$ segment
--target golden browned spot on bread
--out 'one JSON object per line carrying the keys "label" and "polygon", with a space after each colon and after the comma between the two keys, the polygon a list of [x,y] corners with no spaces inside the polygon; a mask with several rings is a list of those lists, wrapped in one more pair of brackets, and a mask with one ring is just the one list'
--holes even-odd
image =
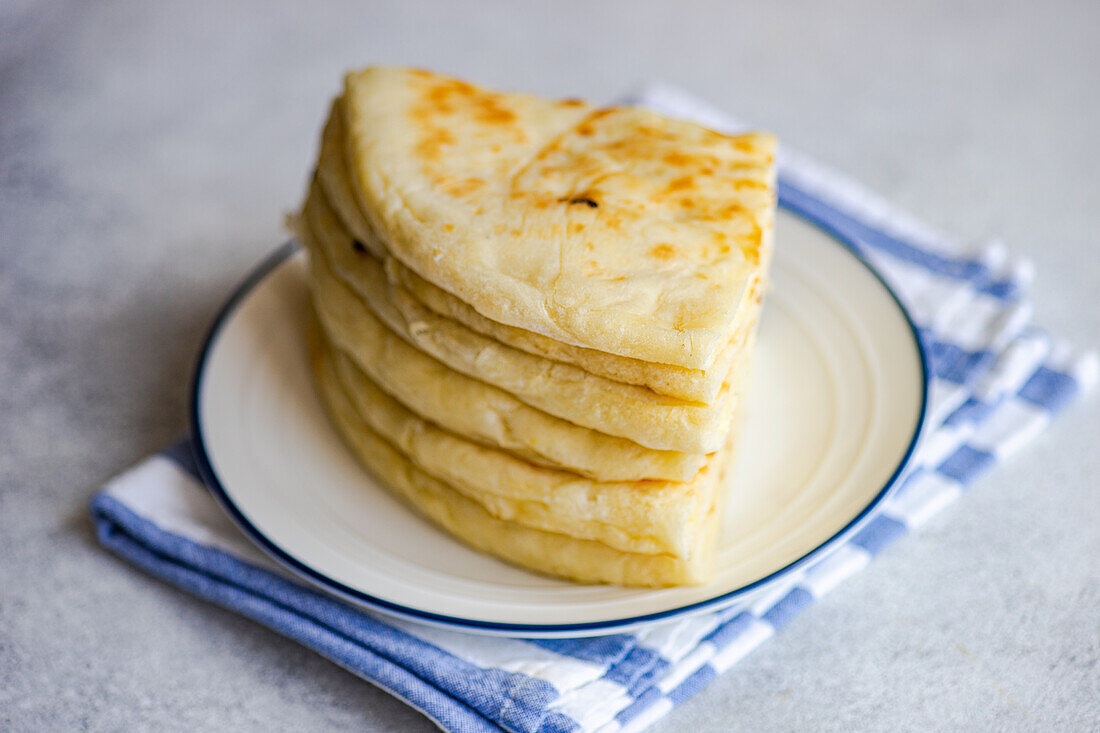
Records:
{"label": "golden browned spot on bread", "polygon": [[721,213],[724,218],[731,218],[738,214],[746,213],[744,208],[740,205],[736,203],[730,203],[721,209]]}
{"label": "golden browned spot on bread", "polygon": [[754,265],[758,264],[760,260],[760,248],[762,232],[760,225],[754,217],[749,216],[744,218],[750,226],[749,232],[745,235],[739,237],[741,251],[743,256]]}
{"label": "golden browned spot on bread", "polygon": [[585,229],[585,224],[578,222],[573,222],[568,225],[567,232],[569,234],[577,234],[581,232]]}
{"label": "golden browned spot on bread", "polygon": [[676,139],[675,135],[669,131],[658,128],[648,125],[638,125],[636,129],[637,135],[654,138],[660,140],[672,141]]}
{"label": "golden browned spot on bread", "polygon": [[444,225],[444,230],[448,232],[452,232],[454,229],[454,225],[449,223]]}
{"label": "golden browned spot on bread", "polygon": [[680,167],[686,165],[692,161],[691,157],[680,152],[673,151],[666,154],[663,159],[665,163],[671,166]]}
{"label": "golden browned spot on bread", "polygon": [[613,106],[596,110],[589,115],[587,119],[588,121],[593,122],[610,115],[619,110]]}
{"label": "golden browned spot on bread", "polygon": [[751,138],[738,137],[732,139],[733,144],[736,149],[743,152],[755,152],[755,147]]}
{"label": "golden browned spot on bread", "polygon": [[694,184],[693,178],[690,176],[684,176],[677,178],[670,182],[667,187],[669,191],[678,191],[692,188]]}
{"label": "golden browned spot on bread", "polygon": [[422,123],[428,123],[442,115],[452,114],[455,110],[454,97],[460,94],[467,93],[464,88],[470,86],[462,82],[437,81],[427,86],[420,101],[410,109],[410,115],[415,122]]}
{"label": "golden browned spot on bread", "polygon": [[476,192],[484,187],[485,183],[482,179],[476,178],[464,178],[466,179],[451,180],[445,181],[441,186],[445,192],[456,198],[461,198]]}
{"label": "golden browned spot on bread", "polygon": [[516,120],[516,116],[514,112],[498,105],[490,96],[478,97],[477,106],[476,118],[487,124],[500,125],[506,125]]}
{"label": "golden browned spot on bread", "polygon": [[[426,173],[430,173],[434,164],[443,159],[444,147],[457,143],[454,133],[448,127],[448,117],[453,116],[475,120],[487,128],[500,131],[513,140],[521,143],[526,140],[525,132],[516,124],[517,116],[504,101],[502,95],[482,90],[463,81],[451,79],[440,79],[429,74],[421,74],[432,80],[422,85],[418,98],[408,109],[408,116],[418,135],[418,141],[414,151],[424,164]],[[494,152],[502,150],[502,144],[491,139],[486,141]]]}
{"label": "golden browned spot on bread", "polygon": [[431,93],[443,97],[453,94],[470,97],[474,97],[484,93],[471,84],[457,79],[449,79],[437,84]]}
{"label": "golden browned spot on bread", "polygon": [[582,100],[574,98],[567,98],[559,101],[559,105],[563,106],[570,107],[584,106],[585,102]]}
{"label": "golden browned spot on bread", "polygon": [[454,80],[444,80],[433,85],[426,92],[426,104],[418,105],[416,111],[418,117],[422,119],[429,114],[452,114],[458,112],[470,112],[474,118],[484,123],[492,125],[508,124],[516,120],[515,113],[499,102],[501,95],[481,90],[465,82]]}
{"label": "golden browned spot on bread", "polygon": [[661,260],[668,260],[675,256],[677,250],[670,244],[666,243],[662,243],[651,248],[647,254],[651,257]]}
{"label": "golden browned spot on bread", "polygon": [[577,135],[584,137],[592,136],[595,132],[595,127],[594,123],[614,112],[615,108],[603,108],[593,112],[583,119],[574,129]]}
{"label": "golden browned spot on bread", "polygon": [[743,256],[754,265],[759,264],[759,249],[757,244],[753,243],[746,243],[741,249]]}
{"label": "golden browned spot on bread", "polygon": [[[612,230],[621,230],[624,224],[624,219],[619,212],[612,211],[600,216],[600,223],[605,227]],[[637,218],[633,213],[626,215],[632,219]]]}
{"label": "golden browned spot on bread", "polygon": [[761,302],[763,295],[760,278],[756,277],[751,282],[749,288],[749,297],[757,303]]}
{"label": "golden browned spot on bread", "polygon": [[680,205],[682,208],[691,209],[695,207],[695,201],[689,197],[685,197],[680,200]]}
{"label": "golden browned spot on bread", "polygon": [[445,128],[432,126],[425,130],[416,147],[416,154],[427,161],[438,161],[442,156],[442,148],[446,145],[451,145],[455,143],[454,135]]}
{"label": "golden browned spot on bread", "polygon": [[749,179],[736,179],[732,181],[734,189],[738,190],[749,189],[765,190],[768,188],[767,184],[761,181]]}

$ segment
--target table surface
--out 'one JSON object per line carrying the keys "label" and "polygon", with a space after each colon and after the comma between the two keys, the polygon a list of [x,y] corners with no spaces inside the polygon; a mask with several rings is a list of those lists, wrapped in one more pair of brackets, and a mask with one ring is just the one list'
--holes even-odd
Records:
{"label": "table surface", "polygon": [[[0,8],[0,535],[0,729],[215,730],[431,729],[417,713],[336,666],[264,629],[153,580],[97,547],[85,508],[96,487],[113,473],[184,434],[186,385],[200,337],[225,296],[250,266],[285,238],[281,217],[302,195],[327,101],[345,68],[378,62],[427,66],[495,86],[607,100],[648,79],[677,84],[780,134],[785,143],[845,171],[912,212],[965,238],[999,237],[1036,263],[1035,321],[1084,346],[1100,342],[1100,267],[1095,240],[1100,227],[1100,3],[782,3],[741,14],[724,2],[484,3],[165,3],[8,0]],[[1096,400],[1077,405],[1036,441],[978,483],[966,498],[890,551],[658,725],[655,730],[1097,729],[1100,725],[1100,413]]]}

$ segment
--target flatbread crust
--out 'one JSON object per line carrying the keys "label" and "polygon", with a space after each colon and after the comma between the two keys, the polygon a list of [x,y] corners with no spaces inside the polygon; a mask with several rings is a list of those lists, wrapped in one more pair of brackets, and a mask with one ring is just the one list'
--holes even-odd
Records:
{"label": "flatbread crust", "polygon": [[[380,262],[368,253],[356,251],[355,242],[341,226],[317,187],[313,186],[298,227],[303,237],[312,238],[340,278],[355,288],[382,322],[408,342],[456,371],[501,388],[531,406],[571,422],[610,435],[626,438],[650,449],[709,454],[722,446],[738,398],[727,379],[713,406],[687,402],[657,394],[651,390],[598,377],[572,365],[556,362],[515,349],[435,313],[387,281]],[[753,323],[758,303],[753,303]],[[749,319],[743,326],[751,332]]]}
{"label": "flatbread crust", "polygon": [[[345,229],[372,254],[384,263],[388,277],[431,310],[508,345],[532,354],[575,365],[593,374],[616,381],[648,387],[657,393],[688,401],[712,405],[738,352],[738,340],[734,338],[722,349],[711,368],[702,370],[644,361],[565,343],[528,330],[507,325],[482,316],[470,305],[421,277],[391,256],[382,241],[362,214],[348,175],[344,153],[345,147],[342,99],[338,98],[325,125],[317,171],[317,183]],[[759,294],[760,280],[758,276],[746,294],[746,307],[750,308]]]}
{"label": "flatbread crust", "polygon": [[706,582],[711,577],[729,469],[737,446],[735,420],[752,350],[764,275],[770,262],[775,202],[774,139],[765,133],[729,136],[637,108],[609,108],[485,90],[451,78],[411,69],[373,68],[349,74],[326,123],[315,177],[295,226],[310,254],[311,288],[325,343],[314,351],[315,382],[337,428],[369,472],[421,513],[471,546],[530,569],[575,580],[655,587]]}
{"label": "flatbread crust", "polygon": [[360,296],[333,275],[323,254],[310,244],[310,268],[315,307],[330,343],[350,356],[382,390],[425,419],[472,440],[500,448],[529,461],[568,470],[602,481],[657,479],[679,481],[690,480],[706,463],[707,455],[649,449],[623,438],[607,435],[558,418],[530,406],[505,391],[455,371],[409,344],[377,319]]}
{"label": "flatbread crust", "polygon": [[351,405],[323,352],[317,352],[314,361],[317,385],[335,425],[359,460],[390,492],[405,500],[411,507],[468,545],[524,568],[585,583],[609,583],[626,586],[656,587],[699,584],[708,580],[713,572],[716,534],[724,496],[725,475],[718,482],[723,489],[714,492],[714,501],[689,553],[684,556],[623,552],[598,541],[578,538],[525,526],[492,516],[482,505],[417,467],[408,457],[370,428]]}
{"label": "flatbread crust", "polygon": [[454,79],[415,70],[372,68],[346,75],[344,97],[347,166],[360,209],[389,252],[419,276],[461,299],[487,318],[570,344],[647,361],[698,369],[709,369],[735,329],[746,294],[768,260],[774,216],[774,138],[765,134],[726,135],[636,108],[595,109],[583,103],[555,102],[528,95],[491,92]]}
{"label": "flatbread crust", "polygon": [[688,555],[713,501],[717,480],[729,450],[719,451],[690,482],[646,481],[599,482],[567,471],[539,466],[499,450],[467,440],[423,420],[386,395],[345,355],[333,351],[329,356],[343,394],[371,428],[419,467],[484,506],[491,515],[527,526],[584,539],[594,539],[616,549],[643,554]]}

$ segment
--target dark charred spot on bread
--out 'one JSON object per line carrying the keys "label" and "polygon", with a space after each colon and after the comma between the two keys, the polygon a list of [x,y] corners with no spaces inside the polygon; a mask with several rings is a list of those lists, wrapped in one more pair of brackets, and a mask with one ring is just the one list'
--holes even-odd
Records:
{"label": "dark charred spot on bread", "polygon": [[563,197],[559,199],[559,202],[568,202],[569,205],[578,204],[584,204],[591,208],[598,208],[599,204],[594,200],[585,196],[579,196],[577,197]]}
{"label": "dark charred spot on bread", "polygon": [[359,239],[354,239],[352,243],[352,248],[356,253],[361,254],[367,254],[367,249],[363,243]]}

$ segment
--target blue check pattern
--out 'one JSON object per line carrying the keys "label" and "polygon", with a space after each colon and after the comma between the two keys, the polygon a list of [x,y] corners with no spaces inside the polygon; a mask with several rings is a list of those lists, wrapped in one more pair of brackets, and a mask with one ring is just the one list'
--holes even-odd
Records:
{"label": "blue check pattern", "polygon": [[[779,203],[831,231],[854,246],[895,289],[916,324],[933,374],[927,434],[902,481],[870,520],[843,544],[743,604],[687,618],[663,621],[634,632],[593,638],[542,640],[480,637],[378,616],[343,603],[291,579],[244,540],[204,490],[186,442],[154,456],[111,481],[92,501],[91,510],[103,546],[177,587],[250,618],[314,650],[400,698],[449,731],[640,731],[695,694],[878,554],[964,493],[967,486],[1045,427],[1052,418],[1097,381],[1097,354],[1077,352],[1030,325],[1029,265],[1009,258],[1001,245],[967,248],[924,226],[849,181],[790,152],[779,159]],[[736,126],[728,118],[673,89],[651,87],[631,101],[725,130]]]}

